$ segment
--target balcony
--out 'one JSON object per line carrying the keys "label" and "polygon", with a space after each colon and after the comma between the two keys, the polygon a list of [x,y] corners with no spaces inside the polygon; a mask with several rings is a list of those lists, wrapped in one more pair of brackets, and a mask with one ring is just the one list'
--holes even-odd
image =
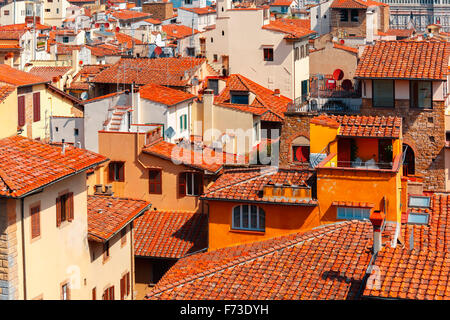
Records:
{"label": "balcony", "polygon": [[324,159],[318,164],[317,168],[332,169],[345,170],[368,171],[391,172],[398,172],[402,161],[401,154],[396,155],[392,162],[387,162],[363,161],[359,160],[353,161],[343,161],[337,160],[337,156],[335,153],[331,153]]}
{"label": "balcony", "polygon": [[328,99],[324,98],[318,99],[311,99],[303,102],[301,98],[298,98],[288,104],[286,113],[317,113],[321,112],[330,113],[359,113],[361,104],[359,101],[348,101],[345,99]]}

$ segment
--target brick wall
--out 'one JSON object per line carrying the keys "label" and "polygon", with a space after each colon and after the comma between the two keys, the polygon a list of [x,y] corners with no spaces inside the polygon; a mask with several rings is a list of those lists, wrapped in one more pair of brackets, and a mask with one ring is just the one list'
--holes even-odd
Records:
{"label": "brick wall", "polygon": [[142,6],[142,11],[145,13],[150,13],[153,15],[152,18],[160,20],[165,20],[173,17],[173,4],[170,2],[157,2],[155,3],[143,3]]}
{"label": "brick wall", "polygon": [[424,189],[436,191],[445,191],[445,159],[444,155],[445,147],[445,109],[443,101],[433,101],[433,110],[418,110],[409,108],[410,100],[395,100],[395,108],[391,109],[372,108],[372,99],[363,99],[361,110],[362,115],[398,116],[402,117],[403,123],[403,142],[408,145],[413,149],[415,157],[415,174],[424,177]]}
{"label": "brick wall", "polygon": [[343,10],[348,10],[348,21],[340,21],[341,9],[336,9],[331,9],[331,19],[330,24],[331,28],[331,32],[333,36],[339,36],[339,31],[343,32],[343,31],[347,32],[347,36],[354,35],[357,37],[366,37],[366,10],[358,10],[358,22],[354,22],[350,21],[351,17],[351,9],[342,9]]}
{"label": "brick wall", "polygon": [[280,154],[279,158],[280,162],[280,166],[288,166],[292,165],[292,151],[291,144],[294,139],[300,136],[303,136],[309,139],[310,134],[309,131],[309,122],[312,117],[318,115],[314,113],[292,114],[286,114],[281,132],[280,143]]}
{"label": "brick wall", "polygon": [[[0,202],[0,300],[14,300],[18,299],[18,293],[17,289],[18,285],[17,248],[16,226],[15,221],[16,221],[15,210],[7,210],[7,201],[3,199]],[[9,200],[14,205],[16,200]]]}

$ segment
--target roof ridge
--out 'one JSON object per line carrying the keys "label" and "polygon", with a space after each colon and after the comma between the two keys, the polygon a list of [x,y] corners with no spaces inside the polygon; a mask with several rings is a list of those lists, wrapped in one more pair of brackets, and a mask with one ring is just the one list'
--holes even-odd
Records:
{"label": "roof ridge", "polygon": [[[323,236],[336,231],[339,227],[341,228],[355,222],[360,222],[357,220],[350,220],[321,226],[322,230],[314,228],[297,235],[299,236],[292,239],[285,239],[284,243],[280,245],[279,244],[262,250],[255,253],[250,253],[247,257],[243,256],[237,257],[233,260],[219,267],[213,268],[209,270],[211,272],[204,271],[192,276],[189,276],[180,281],[175,282],[165,286],[163,286],[150,295],[146,295],[146,298],[160,294],[165,291],[172,289],[183,284],[197,280],[221,271],[262,257],[276,252],[277,251],[283,250]],[[276,239],[276,237],[260,241],[264,242]],[[323,227],[328,227],[332,230],[325,231]],[[288,237],[291,235],[280,236],[283,237]],[[243,244],[244,247],[247,244]]]}

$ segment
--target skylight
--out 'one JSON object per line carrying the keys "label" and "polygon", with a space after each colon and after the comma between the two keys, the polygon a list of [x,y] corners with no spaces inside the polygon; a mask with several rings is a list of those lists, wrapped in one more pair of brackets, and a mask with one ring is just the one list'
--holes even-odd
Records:
{"label": "skylight", "polygon": [[408,205],[409,207],[424,208],[429,208],[430,206],[430,204],[431,198],[426,196],[410,196]]}

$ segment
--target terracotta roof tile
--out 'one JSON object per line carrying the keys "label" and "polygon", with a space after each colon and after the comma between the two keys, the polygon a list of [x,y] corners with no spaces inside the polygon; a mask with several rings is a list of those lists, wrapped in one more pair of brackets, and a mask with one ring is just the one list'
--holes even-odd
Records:
{"label": "terracotta roof tile", "polygon": [[[9,31],[13,30],[17,31],[26,30],[32,30],[32,25],[28,26],[27,24],[23,23],[21,24],[16,24],[6,25],[0,26],[0,31]],[[36,24],[36,29],[39,30],[51,30],[52,27],[47,25],[43,25],[39,23]]]}
{"label": "terracotta roof tile", "polygon": [[401,117],[386,116],[368,116],[328,115],[321,115],[314,118],[309,121],[312,123],[335,127],[339,127],[338,135],[341,136],[366,137],[386,137],[399,138],[401,133],[402,121]]}
{"label": "terracotta roof tile", "polygon": [[140,97],[149,100],[163,104],[168,106],[172,106],[179,103],[196,98],[196,96],[186,92],[150,83],[144,86],[139,89]]}
{"label": "terracotta roof tile", "polygon": [[387,6],[387,4],[370,0],[334,0],[331,6],[329,7],[334,8],[361,9],[365,9],[369,7],[370,6]]}
{"label": "terracotta roof tile", "polygon": [[44,66],[38,66],[30,69],[29,73],[42,78],[47,81],[52,81],[54,77],[60,77],[67,73],[67,72],[71,70],[71,67],[66,67]]}
{"label": "terracotta roof tile", "polygon": [[[372,224],[367,221],[345,221],[316,228],[304,233],[298,233],[253,243],[230,247],[193,255],[180,259],[163,277],[153,290],[148,295],[148,299],[182,299],[186,300],[197,299],[220,300],[226,299],[277,300],[298,300],[353,299],[358,298],[358,292],[362,285],[366,270],[371,259],[372,235]],[[390,224],[385,231],[388,236],[385,241],[391,241],[393,229]]]}
{"label": "terracotta roof tile", "polygon": [[380,78],[403,79],[423,79],[446,80],[447,70],[450,52],[450,43],[442,41],[412,41],[403,40],[399,41],[377,41],[375,45],[366,47],[358,65],[355,75],[356,78]]}
{"label": "terracotta roof tile", "polygon": [[184,10],[192,12],[197,14],[198,15],[212,14],[216,13],[216,10],[213,8],[208,6],[206,7],[201,7],[203,8],[197,7],[188,8],[184,7],[179,7],[178,10]]}
{"label": "terracotta roof tile", "polygon": [[2,160],[0,163],[0,195],[14,197],[19,197],[31,191],[63,178],[67,176],[81,171],[101,163],[107,160],[105,157],[89,151],[66,145],[65,153],[63,155],[60,147],[46,144],[33,140],[19,136],[14,136],[0,140],[0,157]]}
{"label": "terracotta roof tile", "polygon": [[18,70],[9,66],[5,64],[0,64],[0,84],[1,82],[17,86],[29,85],[43,83],[47,82],[49,81],[42,78],[42,77]]}
{"label": "terracotta roof tile", "polygon": [[14,86],[6,85],[0,85],[0,103],[4,101],[13,91],[14,93],[15,88]]}
{"label": "terracotta roof tile", "polygon": [[338,44],[339,43],[333,43],[333,47],[339,49],[358,54],[358,49],[356,48],[346,46]]}
{"label": "terracotta roof tile", "polygon": [[[185,72],[196,71],[206,60],[202,58],[196,58],[185,57],[181,58],[160,58],[156,59],[138,58],[122,58],[115,64],[99,73],[91,82],[96,83],[125,83],[130,83],[134,82],[138,85],[144,85],[150,83],[169,86],[178,86],[180,87],[188,85],[189,80],[185,76]],[[124,76],[124,67],[128,69]]]}
{"label": "terracotta roof tile", "polygon": [[162,31],[166,33],[168,38],[181,39],[191,36],[194,34],[197,34],[201,32],[199,31],[183,25],[169,24],[167,25],[163,25],[162,27]]}
{"label": "terracotta roof tile", "polygon": [[164,258],[180,258],[190,253],[196,252],[207,247],[207,215],[199,213],[175,211],[149,211],[135,221],[135,256],[142,256]]}
{"label": "terracotta roof tile", "polygon": [[238,169],[230,169],[225,171],[205,192],[201,198],[207,200],[245,201],[258,202],[274,202],[290,204],[315,205],[318,203],[314,200],[310,200],[279,197],[281,198],[265,198],[261,193],[263,186],[271,182],[275,184],[281,184],[289,182],[289,184],[304,187],[308,187],[307,180],[312,176],[312,172],[308,170],[285,169],[283,168],[276,170],[269,168],[242,168]]}
{"label": "terracotta roof tile", "polygon": [[111,14],[114,18],[121,20],[140,19],[142,20],[146,18],[150,18],[151,16],[151,14],[147,13],[134,11],[130,10],[114,10],[116,11],[112,11]]}
{"label": "terracotta roof tile", "polygon": [[273,20],[268,24],[264,25],[262,28],[264,29],[281,32],[287,34],[285,38],[292,39],[299,38],[311,35],[317,32],[310,30],[310,19],[276,19],[278,20]]}
{"label": "terracotta roof tile", "polygon": [[100,195],[91,195],[87,197],[88,219],[88,232],[90,240],[99,241],[107,241],[115,234],[125,227],[139,215],[149,208],[150,204],[147,201]]}
{"label": "terracotta roof tile", "polygon": [[127,49],[131,49],[133,46],[133,41],[135,45],[136,44],[143,44],[143,42],[126,34],[118,32],[115,32],[115,37],[118,42],[122,44],[125,44]]}

